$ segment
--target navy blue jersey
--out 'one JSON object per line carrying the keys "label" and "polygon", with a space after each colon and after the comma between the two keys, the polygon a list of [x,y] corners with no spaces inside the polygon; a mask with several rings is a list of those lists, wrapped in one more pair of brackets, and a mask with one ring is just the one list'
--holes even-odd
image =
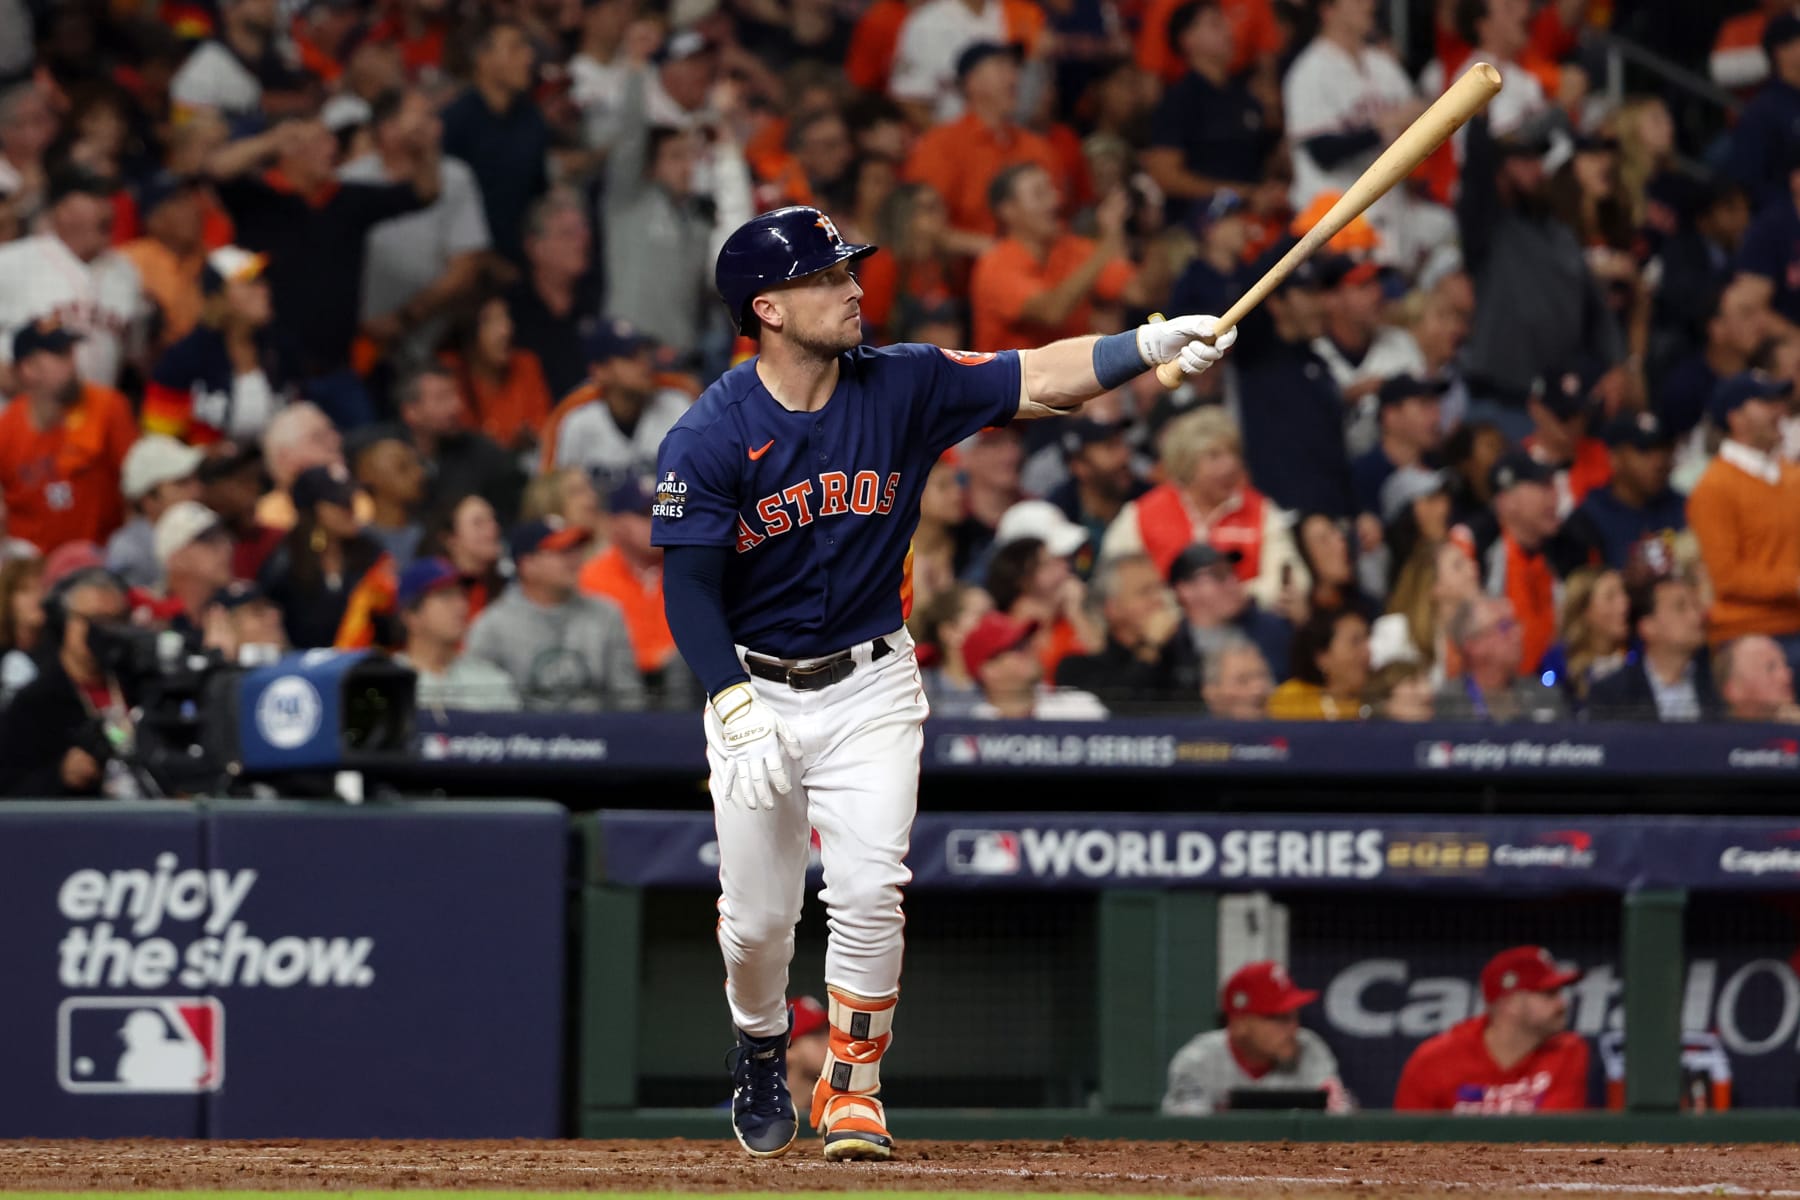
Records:
{"label": "navy blue jersey", "polygon": [[902,625],[906,560],[928,471],[945,450],[984,427],[1005,424],[1017,413],[1021,369],[1017,352],[972,354],[917,344],[853,349],[840,357],[840,379],[829,401],[815,413],[785,410],[760,382],[753,360],[728,372],[705,391],[663,440],[659,455],[652,542],[660,546],[724,546],[736,549],[724,582],[724,608],[732,639],[763,654],[791,659],[825,655],[894,631]]}

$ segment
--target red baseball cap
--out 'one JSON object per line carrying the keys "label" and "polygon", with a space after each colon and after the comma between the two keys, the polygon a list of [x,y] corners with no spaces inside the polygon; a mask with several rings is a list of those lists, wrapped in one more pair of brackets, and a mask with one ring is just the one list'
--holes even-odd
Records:
{"label": "red baseball cap", "polygon": [[1221,1008],[1227,1017],[1234,1015],[1276,1016],[1289,1014],[1317,999],[1319,992],[1296,987],[1284,966],[1274,961],[1251,962],[1238,969],[1227,982],[1220,996]]}
{"label": "red baseball cap", "polygon": [[818,1000],[810,996],[802,996],[790,1001],[789,1005],[791,1025],[790,1030],[790,1041],[824,1029],[828,1026],[829,1022],[827,1010]]}
{"label": "red baseball cap", "polygon": [[997,611],[990,611],[983,616],[964,639],[963,652],[966,667],[971,675],[977,675],[985,664],[998,655],[1019,647],[1035,635],[1039,627],[1037,622],[1023,622]]}
{"label": "red baseball cap", "polygon": [[1526,945],[1504,950],[1495,956],[1482,971],[1481,983],[1484,999],[1489,1006],[1502,997],[1520,991],[1545,992],[1558,990],[1580,979],[1584,973],[1578,969],[1561,969],[1545,947]]}

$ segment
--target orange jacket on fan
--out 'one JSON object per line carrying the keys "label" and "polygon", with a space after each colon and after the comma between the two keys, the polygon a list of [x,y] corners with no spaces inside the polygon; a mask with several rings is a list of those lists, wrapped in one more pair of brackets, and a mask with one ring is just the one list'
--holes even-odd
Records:
{"label": "orange jacket on fan", "polygon": [[398,603],[397,592],[398,574],[393,556],[384,554],[362,577],[350,594],[334,642],[334,648],[341,650],[367,649],[398,633],[390,626],[397,618]]}
{"label": "orange jacket on fan", "polygon": [[1395,1110],[1474,1114],[1518,1114],[1545,1111],[1572,1111],[1586,1108],[1589,1047],[1578,1035],[1566,1031],[1554,1035],[1519,1062],[1503,1069],[1494,1060],[1485,1043],[1486,1014],[1465,1020],[1421,1044],[1404,1066],[1394,1100]]}
{"label": "orange jacket on fan", "polygon": [[[1275,17],[1271,0],[1220,0],[1220,9],[1232,24],[1235,50],[1230,70],[1234,75],[1245,71],[1261,58],[1278,54],[1285,43],[1282,30]],[[1179,79],[1187,69],[1178,48],[1170,43],[1167,34],[1168,20],[1188,0],[1150,0],[1143,13],[1135,44],[1135,57],[1138,66],[1167,84]]]}
{"label": "orange jacket on fan", "polygon": [[1714,596],[1708,616],[1709,638],[1714,645],[1748,634],[1787,635],[1800,631],[1800,467],[1782,463],[1775,484],[1749,473],[1722,456],[1713,461],[1689,495],[1687,513],[1690,526],[1698,542]]}
{"label": "orange jacket on fan", "polygon": [[0,492],[4,493],[9,534],[33,543],[46,552],[68,541],[88,540],[103,544],[124,521],[124,504],[120,490],[122,463],[138,432],[128,402],[118,391],[93,383],[83,383],[80,396],[55,427],[39,429],[25,397],[15,398],[0,413]]}
{"label": "orange jacket on fan", "polygon": [[[970,284],[970,304],[973,333],[972,350],[985,351],[1040,346],[1056,340],[1090,332],[1091,301],[1084,297],[1059,323],[1040,324],[1025,319],[1025,304],[1064,281],[1095,253],[1096,242],[1066,232],[1053,242],[1047,255],[1040,261],[1023,242],[1009,238],[994,244],[976,260]],[[1089,296],[1104,302],[1117,301],[1136,274],[1130,259],[1119,257],[1102,268]]]}
{"label": "orange jacket on fan", "polygon": [[906,0],[876,0],[863,13],[854,27],[844,66],[846,76],[852,85],[866,91],[886,95],[902,25],[911,9]]}
{"label": "orange jacket on fan", "polygon": [[988,203],[988,188],[995,177],[1009,166],[1030,162],[1043,166],[1053,176],[1065,197],[1072,194],[1061,158],[1046,138],[1015,124],[996,131],[971,113],[953,121],[935,126],[920,136],[905,167],[906,180],[931,185],[945,201],[951,227],[968,232],[993,234],[996,224]]}
{"label": "orange jacket on fan", "polygon": [[[1160,575],[1165,577],[1182,550],[1199,540],[1188,507],[1175,484],[1165,483],[1152,488],[1135,502],[1140,540]],[[1219,552],[1235,552],[1242,556],[1235,573],[1245,584],[1257,578],[1260,571],[1268,501],[1248,483],[1241,488],[1236,508],[1214,520],[1205,540]]]}
{"label": "orange jacket on fan", "polygon": [[1523,649],[1519,671],[1520,675],[1532,675],[1555,639],[1557,631],[1558,584],[1547,558],[1541,549],[1535,553],[1526,552],[1509,534],[1503,533],[1490,554],[1500,556],[1504,573],[1502,594],[1512,603],[1515,617],[1520,626]]}
{"label": "orange jacket on fan", "polygon": [[513,447],[523,431],[536,435],[551,412],[551,401],[540,363],[535,354],[526,350],[513,350],[509,356],[504,377],[496,384],[468,369],[459,355],[447,352],[440,358],[455,375],[462,401],[465,422],[503,447]]}
{"label": "orange jacket on fan", "polygon": [[621,609],[639,671],[647,674],[663,670],[669,665],[675,651],[675,644],[665,616],[661,570],[656,570],[653,579],[644,577],[630,565],[616,545],[589,560],[579,572],[578,585],[582,593],[610,598]]}

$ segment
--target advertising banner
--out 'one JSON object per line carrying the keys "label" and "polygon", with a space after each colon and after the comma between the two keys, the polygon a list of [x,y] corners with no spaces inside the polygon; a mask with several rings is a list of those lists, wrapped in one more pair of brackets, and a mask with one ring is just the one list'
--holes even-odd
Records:
{"label": "advertising banner", "polygon": [[567,814],[553,805],[523,803],[350,810],[331,805],[224,803],[220,804],[20,805],[0,809],[0,912],[0,960],[9,964],[0,1017],[13,1033],[0,1047],[0,1137],[361,1137],[556,1136],[559,1129]]}

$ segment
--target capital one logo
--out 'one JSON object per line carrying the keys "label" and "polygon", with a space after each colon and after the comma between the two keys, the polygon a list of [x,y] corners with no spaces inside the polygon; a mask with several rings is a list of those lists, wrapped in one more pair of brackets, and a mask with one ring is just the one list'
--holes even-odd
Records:
{"label": "capital one logo", "polygon": [[65,1092],[109,1094],[191,1094],[218,1091],[224,1079],[224,1007],[213,997],[132,997],[70,998],[58,1010],[58,1082]]}

